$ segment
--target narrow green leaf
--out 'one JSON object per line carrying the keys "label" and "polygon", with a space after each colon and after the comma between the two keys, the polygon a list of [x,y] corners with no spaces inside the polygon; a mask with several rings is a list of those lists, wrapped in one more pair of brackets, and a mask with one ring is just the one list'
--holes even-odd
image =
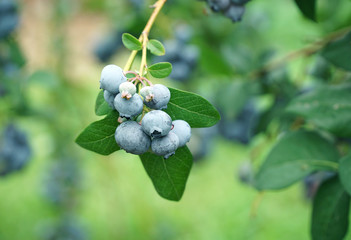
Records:
{"label": "narrow green leaf", "polygon": [[300,180],[315,171],[322,170],[329,170],[336,171],[338,166],[337,161],[339,157],[339,154],[335,146],[323,138],[318,134],[314,132],[299,131],[286,134],[282,139],[280,139],[270,152],[255,177],[255,187],[260,190],[269,190],[285,188]]}
{"label": "narrow green leaf", "polygon": [[349,216],[350,200],[350,196],[345,192],[337,177],[333,177],[335,178],[330,179],[324,183],[322,185],[319,189],[313,203],[312,218],[311,231],[313,240],[343,240],[348,230],[349,222],[348,218]]}
{"label": "narrow green leaf", "polygon": [[152,40],[149,40],[147,44],[147,48],[149,49],[151,53],[157,56],[160,56],[165,55],[165,49],[163,45],[160,41],[154,39],[150,39]]}
{"label": "narrow green leaf", "polygon": [[304,16],[314,21],[316,21],[316,0],[295,0],[295,2]]}
{"label": "narrow green leaf", "polygon": [[346,191],[351,195],[351,154],[348,154],[340,160],[339,171],[340,179]]}
{"label": "narrow green leaf", "polygon": [[125,47],[129,49],[130,50],[136,50],[138,51],[142,49],[142,43],[136,38],[130,34],[128,33],[124,33],[122,36],[122,41]]}
{"label": "narrow green leaf", "polygon": [[103,119],[92,123],[77,137],[76,142],[77,144],[86,149],[103,155],[108,155],[120,149],[115,140],[114,136],[116,129],[119,124],[117,120],[118,118],[118,114],[115,110]]}
{"label": "narrow green leaf", "polygon": [[167,106],[166,112],[170,115],[173,120],[181,119],[188,122],[192,128],[200,128],[209,127],[214,125],[220,120],[220,116],[218,112],[212,104],[207,101],[207,100],[196,94],[175,89],[169,88],[171,93],[171,97],[170,101]]}
{"label": "narrow green leaf", "polygon": [[292,101],[287,108],[287,112],[295,114],[304,117],[307,121],[311,122],[319,127],[329,131],[338,136],[343,137],[351,137],[351,101],[350,103],[351,95],[351,84],[343,84],[345,85],[331,86],[326,86],[315,90],[307,94],[299,96]]}
{"label": "narrow green leaf", "polygon": [[98,95],[96,100],[95,107],[95,113],[97,116],[101,116],[109,114],[112,110],[109,106],[107,102],[106,102],[104,98],[104,94],[103,90],[101,90]]}
{"label": "narrow green leaf", "polygon": [[339,67],[348,71],[351,71],[351,60],[350,62],[351,56],[351,32],[349,32],[349,33],[345,35],[346,36],[329,44],[322,50],[321,55],[331,63],[338,67]]}
{"label": "narrow green leaf", "polygon": [[150,178],[151,179],[156,190],[160,196],[169,200],[178,201],[180,200],[184,192],[186,184],[193,162],[192,155],[187,147],[179,148],[173,156],[167,159],[153,154],[148,152],[140,156],[140,158],[147,173]]}
{"label": "narrow green leaf", "polygon": [[172,71],[172,65],[168,62],[162,62],[154,64],[149,67],[148,68],[149,73],[154,77],[157,78],[164,78],[168,76],[169,76]]}

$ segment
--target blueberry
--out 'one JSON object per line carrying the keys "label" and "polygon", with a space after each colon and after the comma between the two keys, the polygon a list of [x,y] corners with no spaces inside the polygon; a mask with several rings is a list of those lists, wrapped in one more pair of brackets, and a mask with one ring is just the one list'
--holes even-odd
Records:
{"label": "blueberry", "polygon": [[126,121],[119,125],[116,130],[115,135],[115,139],[118,145],[127,152],[133,154],[140,155],[146,152],[147,152],[150,147],[151,141],[150,137],[146,134],[144,132],[141,127],[137,122],[133,121]]}
{"label": "blueberry", "polygon": [[172,125],[172,120],[170,116],[166,113],[160,110],[155,110],[146,114],[142,120],[142,129],[143,129],[145,133],[154,138],[161,137],[166,135],[171,131]]}
{"label": "blueberry", "polygon": [[191,130],[190,126],[186,121],[182,120],[176,120],[172,122],[173,128],[171,131],[177,135],[179,139],[179,147],[185,146],[188,141],[189,143],[191,135]]}
{"label": "blueberry", "polygon": [[99,61],[103,62],[107,62],[119,48],[123,46],[121,35],[122,35],[122,32],[116,31],[111,32],[113,33],[108,34],[101,39],[96,45],[93,50],[94,54],[98,59]]}
{"label": "blueberry", "polygon": [[170,99],[171,95],[169,89],[165,86],[161,84],[155,84],[152,88],[153,98],[149,101],[144,100],[145,105],[153,109],[163,109],[167,108],[167,105]]}
{"label": "blueberry", "polygon": [[19,18],[17,14],[5,14],[4,16],[0,16],[0,39],[5,37],[9,35],[10,33],[14,31],[17,26],[19,22]]}
{"label": "blueberry", "polygon": [[104,90],[104,98],[105,100],[112,109],[115,109],[114,104],[114,100],[116,96],[117,95],[113,94],[106,90]]}
{"label": "blueberry", "polygon": [[251,0],[231,0],[231,2],[237,5],[243,5],[250,1]]}
{"label": "blueberry", "polygon": [[230,0],[209,0],[209,2],[208,2],[210,7],[214,12],[218,12],[223,10],[229,7],[230,3]]}
{"label": "blueberry", "polygon": [[0,176],[22,169],[26,165],[30,159],[31,155],[31,149],[25,133],[16,128],[14,125],[11,124],[6,127],[3,135],[3,139],[1,140],[0,153]]}
{"label": "blueberry", "polygon": [[1,0],[0,3],[0,16],[3,16],[4,14],[13,13],[17,10],[16,4],[15,4],[14,0]]}
{"label": "blueberry", "polygon": [[154,96],[153,94],[152,87],[148,86],[144,87],[140,90],[140,95],[143,97],[144,101],[148,102],[152,100]]}
{"label": "blueberry", "polygon": [[103,68],[101,75],[100,86],[101,89],[108,90],[110,93],[115,94],[119,93],[119,88],[120,84],[127,81],[127,79],[124,75],[123,70],[119,67],[115,65],[108,65]]}
{"label": "blueberry", "polygon": [[155,153],[157,155],[162,156],[166,159],[174,154],[179,145],[179,139],[177,135],[171,132],[169,132],[166,136],[159,138],[154,138],[151,143],[151,148],[154,154]]}
{"label": "blueberry", "polygon": [[245,11],[245,6],[232,4],[225,12],[225,15],[229,18],[234,22],[242,21],[241,20],[243,15]]}
{"label": "blueberry", "polygon": [[141,98],[138,94],[135,94],[129,99],[122,98],[122,94],[121,93],[117,94],[117,95],[114,100],[114,106],[119,113],[121,117],[130,118],[131,118],[138,115],[142,112],[143,108],[143,102]]}
{"label": "blueberry", "polygon": [[129,82],[123,82],[125,83],[121,83],[119,87],[119,92],[121,93],[121,97],[123,98],[130,99],[136,92],[136,87],[133,83]]}
{"label": "blueberry", "polygon": [[175,31],[175,36],[178,41],[184,43],[188,42],[191,39],[192,35],[192,29],[187,25],[184,24],[176,26]]}
{"label": "blueberry", "polygon": [[181,58],[188,64],[192,66],[194,66],[196,64],[199,54],[199,50],[197,46],[193,45],[186,45],[188,46],[184,47],[181,53]]}
{"label": "blueberry", "polygon": [[169,77],[172,79],[176,80],[181,81],[187,80],[190,76],[191,72],[191,68],[188,63],[187,63],[183,61],[179,61],[172,63],[172,72]]}

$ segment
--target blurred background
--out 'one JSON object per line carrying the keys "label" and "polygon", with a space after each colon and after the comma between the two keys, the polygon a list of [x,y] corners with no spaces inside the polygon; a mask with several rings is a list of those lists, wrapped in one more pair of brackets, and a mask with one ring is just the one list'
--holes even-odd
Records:
{"label": "blurred background", "polygon": [[351,24],[350,0],[319,0],[318,5],[318,24],[303,17],[292,0],[249,1],[241,22],[235,23],[222,14],[214,12],[206,2],[191,0],[168,0],[149,36],[161,40],[166,46],[166,56],[148,59],[149,63],[169,60],[173,65],[172,75],[161,82],[166,85],[201,94],[217,107],[223,119],[215,126],[208,129],[193,129],[193,136],[189,146],[194,156],[194,164],[181,202],[170,202],[158,196],[138,157],[119,151],[107,157],[84,150],[74,143],[75,138],[91,122],[99,119],[94,113],[95,100],[99,90],[100,72],[104,66],[111,63],[123,66],[130,54],[121,41],[121,34],[126,31],[138,37],[151,13],[152,0],[0,0],[0,240],[43,239],[47,240],[124,239],[282,239],[286,240],[309,239],[309,227],[311,199],[321,181],[328,176],[312,175],[303,182],[284,191],[259,193],[251,186],[253,173],[271,147],[280,131],[291,126],[295,120],[281,112],[291,98],[330,80],[331,72],[342,78],[351,76],[334,68],[318,55],[296,59],[280,64],[264,74],[260,72],[266,63],[310,44],[328,34]]}

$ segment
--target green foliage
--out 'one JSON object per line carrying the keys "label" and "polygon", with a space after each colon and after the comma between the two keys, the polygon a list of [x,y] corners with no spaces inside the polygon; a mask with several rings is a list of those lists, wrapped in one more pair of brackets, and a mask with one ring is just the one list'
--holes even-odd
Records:
{"label": "green foliage", "polygon": [[173,120],[181,119],[189,123],[192,128],[201,128],[210,127],[216,124],[220,120],[220,116],[218,112],[207,100],[196,94],[175,89],[169,87],[171,94],[171,98],[167,108],[165,111],[170,115]]}
{"label": "green foliage", "polygon": [[95,113],[97,116],[101,116],[109,114],[112,110],[109,106],[107,102],[105,101],[104,96],[104,92],[105,91],[101,90],[98,95],[96,99],[95,108]]}
{"label": "green foliage", "polygon": [[344,69],[348,71],[351,71],[351,60],[350,62],[351,56],[351,32],[347,33],[344,37],[329,44],[322,50],[321,55],[330,62],[336,66],[340,68]]}
{"label": "green foliage", "polygon": [[322,170],[337,170],[337,160],[340,158],[338,152],[334,145],[323,138],[318,134],[314,132],[298,131],[289,133],[282,137],[272,149],[260,169],[255,178],[255,187],[260,190],[277,189],[285,188],[300,180],[315,171]]}
{"label": "green foliage", "polygon": [[154,64],[149,67],[148,66],[148,71],[153,77],[158,78],[165,78],[169,76],[171,74],[172,70],[172,65],[168,62],[162,62]]}
{"label": "green foliage", "polygon": [[349,223],[349,219],[350,197],[344,190],[337,177],[334,177],[323,184],[320,188],[314,200],[313,205],[312,218],[311,231],[313,240],[342,240],[346,234]]}
{"label": "green foliage", "polygon": [[160,56],[165,55],[165,49],[162,43],[159,41],[155,39],[150,39],[152,40],[149,40],[147,44],[147,48],[149,49],[151,53],[157,56]]}
{"label": "green foliage", "polygon": [[153,183],[155,188],[159,195],[169,200],[178,201],[180,200],[183,194],[185,187],[192,165],[193,160],[192,155],[187,147],[179,148],[174,155],[167,159],[150,153],[146,153],[140,156],[140,158],[147,173]]}
{"label": "green foliage", "polygon": [[314,21],[316,21],[316,0],[295,0],[295,2],[304,16]]}
{"label": "green foliage", "polygon": [[347,192],[351,195],[351,153],[348,154],[341,159],[340,158],[339,172],[340,176],[340,180],[343,186]]}
{"label": "green foliage", "polygon": [[142,43],[136,38],[130,34],[128,33],[124,33],[122,36],[122,41],[125,47],[129,49],[130,50],[134,50],[138,51],[142,49]]}
{"label": "green foliage", "polygon": [[120,149],[115,140],[114,134],[119,124],[117,120],[118,118],[118,114],[115,110],[103,119],[92,123],[77,137],[76,142],[77,144],[86,149],[97,153],[103,155],[108,155]]}
{"label": "green foliage", "polygon": [[296,114],[303,117],[308,121],[321,128],[329,131],[337,136],[346,137],[351,135],[351,105],[350,101],[351,97],[351,84],[342,84],[342,85],[322,87],[307,94],[299,96],[291,102],[287,109],[288,112]]}

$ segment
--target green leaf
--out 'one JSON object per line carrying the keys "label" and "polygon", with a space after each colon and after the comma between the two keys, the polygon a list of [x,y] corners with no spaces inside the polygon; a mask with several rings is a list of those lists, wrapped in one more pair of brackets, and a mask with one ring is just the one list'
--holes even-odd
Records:
{"label": "green leaf", "polygon": [[170,74],[172,71],[172,65],[168,62],[162,62],[154,64],[149,67],[148,68],[149,73],[154,77],[157,78],[165,78],[170,75]]}
{"label": "green leaf", "polygon": [[322,185],[319,189],[313,203],[312,218],[311,231],[313,240],[342,240],[346,234],[348,229],[349,221],[350,196],[345,192],[337,177],[333,177],[335,178],[330,179],[324,183]]}
{"label": "green leaf", "polygon": [[147,48],[149,49],[151,53],[157,56],[160,56],[165,55],[165,49],[163,45],[160,41],[154,39],[150,39],[152,40],[149,40],[147,44]]}
{"label": "green leaf", "polygon": [[351,154],[348,154],[340,160],[339,171],[340,179],[346,191],[351,195]]}
{"label": "green leaf", "polygon": [[313,91],[307,94],[299,96],[292,101],[287,108],[287,112],[293,113],[303,117],[308,121],[311,122],[319,127],[329,131],[338,136],[343,137],[351,136],[351,101],[350,103],[351,95],[351,84],[343,84],[345,85],[331,86],[326,86]]}
{"label": "green leaf", "polygon": [[174,155],[167,159],[153,154],[148,152],[140,156],[140,158],[147,173],[150,178],[151,179],[156,190],[160,196],[169,200],[178,201],[180,200],[184,192],[186,184],[193,162],[192,155],[187,147],[179,148]]}
{"label": "green leaf", "polygon": [[271,150],[258,172],[255,178],[255,187],[260,190],[281,189],[289,186],[315,171],[322,170],[337,170],[337,161],[339,157],[339,153],[334,145],[330,143],[315,132],[298,131],[286,134]]}
{"label": "green leaf", "polygon": [[316,0],[295,0],[295,2],[304,16],[314,21],[316,21]]}
{"label": "green leaf", "polygon": [[86,149],[103,155],[108,155],[120,149],[115,140],[114,135],[117,128],[119,124],[117,120],[118,118],[118,114],[115,110],[103,119],[92,123],[77,137],[76,142],[77,144]]}
{"label": "green leaf", "polygon": [[211,103],[210,104],[207,100],[196,94],[175,89],[169,88],[171,94],[171,98],[169,102],[165,111],[170,115],[173,120],[181,119],[189,123],[192,128],[200,128],[209,127],[214,125],[220,120],[220,116],[218,112]]}
{"label": "green leaf", "polygon": [[122,41],[125,47],[129,49],[130,50],[136,50],[138,51],[142,49],[142,43],[136,38],[130,34],[128,33],[124,33],[122,36]]}
{"label": "green leaf", "polygon": [[351,60],[350,62],[351,56],[351,32],[349,32],[349,33],[345,35],[346,36],[329,44],[322,50],[321,55],[331,63],[338,67],[342,68],[346,70],[351,71]]}
{"label": "green leaf", "polygon": [[96,100],[95,109],[95,113],[97,116],[101,116],[109,114],[112,110],[108,104],[105,100],[104,98],[104,94],[103,90],[101,90],[98,95]]}

